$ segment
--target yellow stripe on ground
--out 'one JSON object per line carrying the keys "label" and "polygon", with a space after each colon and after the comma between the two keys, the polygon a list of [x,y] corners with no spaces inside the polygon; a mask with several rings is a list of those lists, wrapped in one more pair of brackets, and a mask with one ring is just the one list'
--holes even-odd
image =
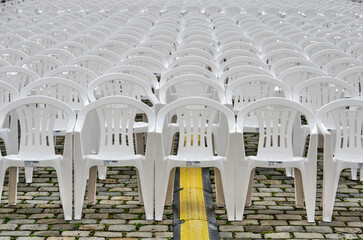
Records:
{"label": "yellow stripe on ground", "polygon": [[184,220],[184,222],[181,226],[180,233],[180,239],[182,240],[209,239],[208,225],[205,207],[204,197],[203,190],[202,173],[201,168],[180,168],[180,188],[184,188],[180,192],[180,220]]}

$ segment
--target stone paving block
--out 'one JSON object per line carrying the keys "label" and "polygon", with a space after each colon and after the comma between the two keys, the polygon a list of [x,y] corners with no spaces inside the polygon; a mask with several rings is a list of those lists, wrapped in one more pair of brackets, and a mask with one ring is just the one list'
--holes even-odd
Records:
{"label": "stone paving block", "polygon": [[108,231],[112,231],[125,232],[135,231],[136,230],[136,226],[132,225],[111,225],[108,227]]}
{"label": "stone paving block", "polygon": [[25,225],[21,225],[19,229],[22,230],[26,230],[37,231],[46,230],[48,229],[48,225],[44,224],[23,224]]}
{"label": "stone paving block", "polygon": [[0,234],[0,236],[29,236],[31,233],[31,231],[1,231]]}
{"label": "stone paving block", "polygon": [[333,229],[331,227],[327,226],[306,226],[306,230],[307,232],[316,233],[332,233],[333,231]]}
{"label": "stone paving block", "polygon": [[263,238],[261,236],[261,234],[258,234],[247,232],[239,232],[235,234],[236,239],[237,238],[246,239],[259,239]]}
{"label": "stone paving block", "polygon": [[18,225],[16,224],[0,224],[0,229],[1,231],[6,230],[14,230],[16,229]]}
{"label": "stone paving block", "polygon": [[296,238],[309,239],[322,239],[325,237],[320,233],[301,233],[295,232],[297,233],[293,233]]}
{"label": "stone paving block", "polygon": [[279,233],[268,233],[264,234],[264,238],[267,239],[285,239],[290,238],[290,233],[286,232],[281,232]]}

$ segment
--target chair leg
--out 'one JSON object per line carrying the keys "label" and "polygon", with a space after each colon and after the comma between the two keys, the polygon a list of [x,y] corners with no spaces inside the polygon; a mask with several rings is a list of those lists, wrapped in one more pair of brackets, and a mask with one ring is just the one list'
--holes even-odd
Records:
{"label": "chair leg", "polygon": [[98,166],[98,178],[102,180],[105,180],[107,175],[107,167],[102,166]]}
{"label": "chair leg", "polygon": [[247,167],[242,168],[241,165],[237,170],[236,172],[238,173],[236,177],[236,191],[235,189],[236,197],[236,217],[235,217],[237,221],[242,221],[243,219],[244,210],[246,203],[250,181],[251,170]]}
{"label": "chair leg", "polygon": [[293,168],[286,168],[285,170],[287,178],[288,177],[292,177],[293,175],[292,170],[293,172]]}
{"label": "chair leg", "polygon": [[357,175],[358,169],[354,168],[351,168],[351,179],[353,180],[357,180],[357,177],[358,173]]}
{"label": "chair leg", "polygon": [[165,199],[166,204],[171,203],[173,199],[174,188],[175,172],[176,168],[173,168],[170,173],[170,175],[169,179],[167,192],[166,197],[166,201]]}
{"label": "chair leg", "polygon": [[140,174],[138,169],[136,169],[137,178],[137,182],[138,190],[139,200],[140,204],[143,204],[144,203],[142,189],[141,187]]}
{"label": "chair leg", "polygon": [[83,165],[79,166],[76,166],[79,164],[75,163],[75,167],[74,172],[75,172],[74,177],[74,203],[75,219],[81,219],[82,217],[82,211],[87,182],[88,168]]}
{"label": "chair leg", "polygon": [[6,170],[3,165],[4,165],[3,162],[0,161],[0,202],[1,204],[1,199],[2,193],[4,182]]}
{"label": "chair leg", "polygon": [[63,164],[65,165],[60,166],[56,169],[58,181],[61,200],[64,214],[64,219],[67,220],[72,220],[72,197],[73,199],[72,192],[73,194],[72,187],[72,166],[71,164],[67,165]]}
{"label": "chair leg", "polygon": [[94,166],[90,168],[89,173],[88,192],[88,205],[92,205],[96,203],[96,193],[97,175],[97,166]]}
{"label": "chair leg", "polygon": [[305,165],[304,169],[300,169],[302,177],[303,188],[304,193],[305,203],[307,214],[307,218],[308,222],[314,222],[315,220],[315,215],[316,197],[316,193],[317,175],[316,177],[317,168],[316,163],[309,166]]}
{"label": "chair leg", "polygon": [[25,167],[24,170],[25,171],[25,175],[26,183],[32,183],[33,173],[33,169],[34,171],[33,167]]}
{"label": "chair leg", "polygon": [[246,199],[246,205],[248,206],[252,204],[252,200],[251,202],[252,196],[253,185],[255,173],[255,169],[254,169],[251,171],[249,183],[247,196]]}
{"label": "chair leg", "polygon": [[225,203],[226,203],[227,217],[229,221],[234,221],[235,219],[235,174],[232,174],[234,169],[233,165],[232,168],[227,168],[225,169],[226,171],[222,173],[221,171],[221,174],[223,186]]}
{"label": "chair leg", "polygon": [[16,205],[17,199],[17,187],[18,171],[18,167],[10,167],[9,170],[9,191],[8,204],[11,205]]}
{"label": "chair leg", "polygon": [[323,204],[323,221],[327,222],[331,222],[337,190],[339,181],[340,173],[341,170],[337,168],[338,167],[334,164],[330,164],[330,167],[324,165],[323,186],[323,200],[322,198]]}
{"label": "chair leg", "polygon": [[153,198],[154,200],[154,194],[153,196],[154,190],[154,174],[147,168],[143,169],[139,169],[139,174],[141,186],[138,187],[141,187],[143,196],[142,197],[144,200],[144,206],[146,217],[147,220],[151,220],[153,219],[153,215],[154,209],[153,210],[154,203]]}
{"label": "chair leg", "polygon": [[301,171],[297,168],[294,168],[295,172],[295,179],[294,177],[295,185],[295,204],[298,206],[304,207],[304,191],[303,187]]}
{"label": "chair leg", "polygon": [[360,181],[363,181],[363,168],[360,168]]}
{"label": "chair leg", "polygon": [[169,179],[170,171],[167,170],[167,166],[163,165],[159,166],[157,165],[155,169],[155,220],[160,221],[163,219],[164,206],[165,204],[167,188],[168,184],[166,184]]}
{"label": "chair leg", "polygon": [[223,186],[221,178],[221,174],[218,168],[214,168],[215,178],[216,197],[216,201],[217,205],[224,206],[225,204],[225,199],[223,191]]}

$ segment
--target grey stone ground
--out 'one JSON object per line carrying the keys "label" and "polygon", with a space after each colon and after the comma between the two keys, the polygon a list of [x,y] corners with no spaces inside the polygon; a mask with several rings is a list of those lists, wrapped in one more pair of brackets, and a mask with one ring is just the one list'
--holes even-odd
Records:
{"label": "grey stone ground", "polygon": [[[83,213],[83,219],[79,221],[64,221],[60,202],[56,175],[53,169],[38,168],[34,173],[33,183],[29,184],[24,183],[24,173],[20,172],[20,181],[18,185],[18,203],[15,207],[7,205],[7,197],[8,193],[7,182],[5,183],[0,210],[0,240],[15,239],[47,239],[51,240],[60,239],[129,239],[149,238],[172,239],[173,233],[172,209],[171,205],[166,206],[164,221],[158,222],[145,220],[143,208],[138,202],[136,178],[136,172],[133,168],[125,167],[113,167],[108,172],[107,180],[99,181],[97,188],[97,204],[93,206],[84,206]],[[321,221],[321,208],[317,207],[315,223],[307,223],[305,210],[296,208],[294,204],[294,196],[293,179],[285,176],[283,169],[257,169],[254,184],[252,206],[246,208],[243,222],[227,222],[225,207],[216,207],[216,213],[221,238],[232,239],[272,238],[289,239],[363,239],[363,185],[358,181],[350,181],[350,171],[346,170],[342,174],[335,206],[333,220],[330,224]],[[318,187],[317,206],[320,205],[322,181],[321,160],[322,156],[320,152],[319,157]],[[256,145],[254,138],[249,138],[248,150],[253,152]]]}

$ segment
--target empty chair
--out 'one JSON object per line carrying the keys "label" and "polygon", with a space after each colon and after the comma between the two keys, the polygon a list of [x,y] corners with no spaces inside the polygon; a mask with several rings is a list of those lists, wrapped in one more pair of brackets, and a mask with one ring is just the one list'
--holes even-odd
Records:
{"label": "empty chair", "polygon": [[54,48],[50,48],[46,50],[40,53],[40,54],[48,56],[55,58],[63,63],[63,65],[65,65],[72,60],[75,59],[75,55],[74,57],[70,52],[60,49]]}
{"label": "empty chair", "polygon": [[241,66],[232,68],[226,71],[222,74],[220,75],[219,79],[219,83],[222,85],[230,84],[231,83],[237,79],[243,77],[253,75],[261,75],[272,76],[269,72],[260,67],[252,66],[246,65],[248,66]]}
{"label": "empty chair", "polygon": [[68,63],[68,64],[85,68],[95,73],[99,76],[101,75],[109,69],[113,67],[113,63],[106,59],[98,56],[90,55],[84,55],[82,56],[77,58]]}
{"label": "empty chair", "polygon": [[[52,167],[56,170],[59,186],[60,196],[64,214],[64,220],[72,220],[72,134],[76,119],[75,114],[72,109],[60,101],[52,98],[40,96],[33,96],[13,101],[0,109],[0,125],[3,126],[6,115],[15,110],[20,123],[20,142],[19,151],[14,154],[10,154],[1,158],[0,163],[1,167],[0,178],[0,193],[2,191],[6,169],[10,167]],[[63,151],[63,155],[55,154],[55,148],[53,138],[53,133],[55,118],[61,113],[67,120],[66,134]],[[14,203],[16,203],[16,194],[14,197]]]}
{"label": "empty chair", "polygon": [[86,89],[88,86],[90,82],[97,78],[96,74],[90,70],[86,68],[75,66],[70,65],[66,65],[51,71],[46,74],[45,77],[56,77],[65,78],[69,80],[71,80],[77,83]]}
{"label": "empty chair", "polygon": [[6,66],[8,67],[4,67],[0,68],[0,81],[5,82],[11,85],[19,92],[20,92],[23,87],[39,78],[39,76],[31,70],[20,67],[14,66]]}
{"label": "empty chair", "polygon": [[[334,204],[339,181],[340,172],[346,168],[362,168],[363,163],[362,158],[362,115],[363,103],[361,100],[353,99],[342,99],[330,103],[321,108],[316,115],[317,123],[320,131],[324,137],[323,191],[322,201],[323,211],[323,221],[330,222],[332,219]],[[336,131],[335,139],[327,129],[329,128],[325,125],[325,120],[327,115],[329,115],[333,118],[334,128]],[[334,148],[334,142],[336,143]]]}
{"label": "empty chair", "polygon": [[362,66],[358,66],[356,67],[350,68],[345,70],[336,76],[336,78],[340,79],[347,82],[353,86],[359,91],[359,95],[362,96],[362,91],[363,91],[362,87],[363,77],[363,68]]}
{"label": "empty chair", "polygon": [[324,72],[316,68],[304,66],[296,66],[298,67],[293,67],[285,70],[281,72],[278,78],[289,86],[290,86],[292,90],[295,86],[304,81],[315,77],[326,76],[328,75]]}
{"label": "empty chair", "polygon": [[151,90],[151,85],[147,84],[141,79],[136,77],[129,74],[121,73],[110,73],[100,77],[96,79],[90,83],[87,89],[88,98],[92,101],[108,96],[119,95],[126,96],[137,99],[140,101],[143,99],[149,99],[154,106],[159,103],[158,99],[154,95]]}
{"label": "empty chair", "polygon": [[226,71],[235,67],[244,66],[253,66],[261,68],[265,70],[265,71],[269,71],[268,66],[267,64],[263,62],[259,59],[250,57],[246,57],[242,56],[243,57],[236,57],[228,60],[222,63],[219,68],[219,75],[223,74]]}
{"label": "empty chair", "polygon": [[[292,94],[290,88],[284,83],[276,79],[271,76],[263,75],[252,75],[239,78],[232,82],[227,85],[226,90],[226,102],[228,107],[233,110],[234,114],[237,116],[238,112],[243,108],[249,104],[255,101],[266,98],[275,97],[282,97],[288,99],[292,99]],[[255,129],[259,125],[255,116],[250,115],[248,119],[245,119],[245,128],[247,124],[251,129]]]}
{"label": "empty chair", "polygon": [[214,61],[214,56],[207,52],[197,48],[190,48],[186,49],[179,49],[174,53],[171,55],[168,61],[169,63],[180,58],[187,56],[196,56],[204,58],[207,60],[212,61]]}
{"label": "empty chair", "polygon": [[[303,206],[302,195],[304,193],[308,222],[314,222],[315,211],[317,172],[317,131],[314,114],[309,110],[303,106],[290,100],[279,98],[270,98],[257,101],[250,104],[245,107],[238,113],[237,122],[237,130],[236,147],[237,151],[236,160],[236,220],[242,220],[246,201],[248,194],[251,194],[252,186],[251,172],[255,167],[274,168],[295,168],[295,188],[296,204]],[[304,115],[308,123],[310,136],[309,147],[307,157],[295,156],[293,152],[293,127],[295,122],[295,118],[298,113]],[[245,121],[252,112],[256,115],[259,128],[259,139],[257,152],[257,156],[246,156],[243,137],[244,131]]]}
{"label": "empty chair", "polygon": [[279,76],[281,72],[290,68],[300,66],[306,66],[315,68],[319,69],[319,66],[304,58],[292,57],[290,58],[282,59],[274,63],[271,67],[270,72],[276,76],[277,77]]}
{"label": "empty chair", "polygon": [[160,87],[164,84],[169,80],[178,76],[187,75],[185,74],[190,74],[202,76],[208,78],[212,81],[213,81],[217,82],[217,78],[215,74],[208,70],[204,68],[197,66],[181,66],[174,68],[166,72],[161,76],[160,83]]}
{"label": "empty chair", "polygon": [[53,37],[45,34],[35,34],[27,38],[28,41],[33,41],[44,46],[44,47],[49,48],[54,47],[57,43],[58,45],[59,41]]}
{"label": "empty chair", "polygon": [[[150,220],[153,219],[153,188],[154,179],[153,136],[155,121],[155,114],[148,106],[141,102],[131,98],[122,96],[113,96],[103,98],[91,103],[79,112],[77,122],[75,129],[75,158],[74,165],[75,177],[74,181],[75,193],[75,219],[82,219],[82,209],[86,187],[88,170],[89,172],[88,203],[92,203],[95,201],[96,189],[96,166],[108,167],[111,166],[133,166],[137,168],[140,181],[141,194],[140,198],[144,203],[146,219]],[[133,127],[136,122],[135,118],[137,112],[142,112],[146,114],[148,121],[147,136],[146,151],[144,155],[136,154],[134,150],[133,133],[134,135]],[[98,146],[96,149],[92,149],[92,145]]]}
{"label": "empty chair", "polygon": [[294,57],[299,58],[303,58],[307,59],[307,56],[304,54],[300,52],[294,51],[290,49],[279,49],[270,52],[265,55],[264,55],[263,59],[268,65],[272,65],[278,61],[282,60],[283,59]]}
{"label": "empty chair", "polygon": [[350,56],[346,53],[340,50],[334,49],[327,49],[318,52],[314,54],[309,59],[322,68],[327,64],[332,61],[341,58],[345,58]]}
{"label": "empty chair", "polygon": [[32,56],[46,50],[46,48],[42,45],[38,43],[31,41],[20,41],[22,42],[17,42],[11,45],[11,48],[16,49],[24,53],[29,56]]}
{"label": "empty chair", "polygon": [[122,58],[127,59],[129,59],[135,57],[147,57],[151,58],[155,61],[157,61],[166,66],[167,62],[165,57],[163,54],[156,50],[150,48],[144,47],[138,47],[133,49],[132,49],[125,52],[122,56]]}
{"label": "empty chair", "polygon": [[[3,139],[5,146],[6,152],[8,155],[11,154],[16,154],[18,151],[18,127],[16,114],[13,112],[8,115],[4,121],[4,123],[1,130],[0,131],[0,138]],[[11,85],[5,82],[0,81],[0,97],[1,101],[0,104],[0,108],[19,98],[19,94],[17,90]]]}
{"label": "empty chair", "polygon": [[351,56],[355,58],[359,58],[359,57],[363,56],[363,43],[359,43],[359,44],[354,45],[347,49],[346,53],[350,54]]}
{"label": "empty chair", "polygon": [[[214,167],[220,169],[226,205],[228,220],[234,220],[234,159],[233,155],[234,133],[235,122],[233,113],[226,107],[217,102],[210,99],[194,97],[177,100],[167,105],[159,111],[156,122],[155,137],[155,204],[155,220],[162,220],[170,172],[174,167]],[[170,155],[172,144],[167,141],[171,141],[170,135],[170,131],[174,131],[174,125],[165,121],[173,116],[176,116],[179,129],[179,145],[176,155]],[[219,151],[218,155],[214,155],[212,143],[213,139],[212,132],[214,136],[214,141],[223,143],[225,151]],[[214,122],[217,117],[221,119],[222,124],[214,125]]]}
{"label": "empty chair", "polygon": [[175,77],[166,82],[160,89],[159,95],[160,103],[163,105],[165,105],[179,99],[187,97],[192,97],[194,96],[207,98],[212,99],[221,103],[225,104],[224,88],[216,82],[209,79],[205,77],[191,74],[188,74]]}
{"label": "empty chair", "polygon": [[55,58],[49,56],[43,55],[35,55],[37,56],[32,56],[25,59],[17,63],[18,66],[31,70],[36,73],[39,77],[42,77],[48,72],[58,68],[64,64]]}
{"label": "empty chair", "polygon": [[60,43],[55,46],[57,48],[62,49],[69,52],[77,58],[89,51],[89,49],[85,46],[80,43],[77,42],[68,41]]}
{"label": "empty chair", "polygon": [[150,57],[144,56],[140,56],[136,57],[133,57],[125,60],[121,60],[120,64],[123,65],[131,65],[141,67],[146,69],[159,76],[163,74],[161,73],[164,73],[165,69],[166,66],[162,63]]}
{"label": "empty chair", "polygon": [[343,72],[344,70],[359,66],[363,66],[363,62],[360,61],[350,57],[351,58],[340,58],[332,61],[328,63],[324,66],[322,70],[326,72],[333,77],[339,75],[339,73]]}
{"label": "empty chair", "polygon": [[19,50],[10,48],[5,48],[7,49],[0,49],[0,58],[5,61],[12,65],[15,65],[22,60],[28,57],[29,56]]}
{"label": "empty chair", "polygon": [[115,53],[109,50],[103,49],[95,49],[97,50],[92,50],[86,53],[86,55],[93,55],[98,56],[104,58],[108,60],[115,65],[120,61],[121,57]]}
{"label": "empty chair", "polygon": [[158,96],[159,87],[159,83],[156,77],[153,73],[146,69],[145,68],[131,65],[119,65],[119,66],[110,69],[104,74],[115,73],[123,73],[131,75],[135,77],[139,78],[144,81],[153,88],[156,96]]}
{"label": "empty chair", "polygon": [[208,60],[204,58],[196,56],[187,56],[175,60],[169,63],[168,68],[168,70],[181,66],[198,66],[208,70],[214,73],[215,74],[217,74],[217,68],[214,62]]}

